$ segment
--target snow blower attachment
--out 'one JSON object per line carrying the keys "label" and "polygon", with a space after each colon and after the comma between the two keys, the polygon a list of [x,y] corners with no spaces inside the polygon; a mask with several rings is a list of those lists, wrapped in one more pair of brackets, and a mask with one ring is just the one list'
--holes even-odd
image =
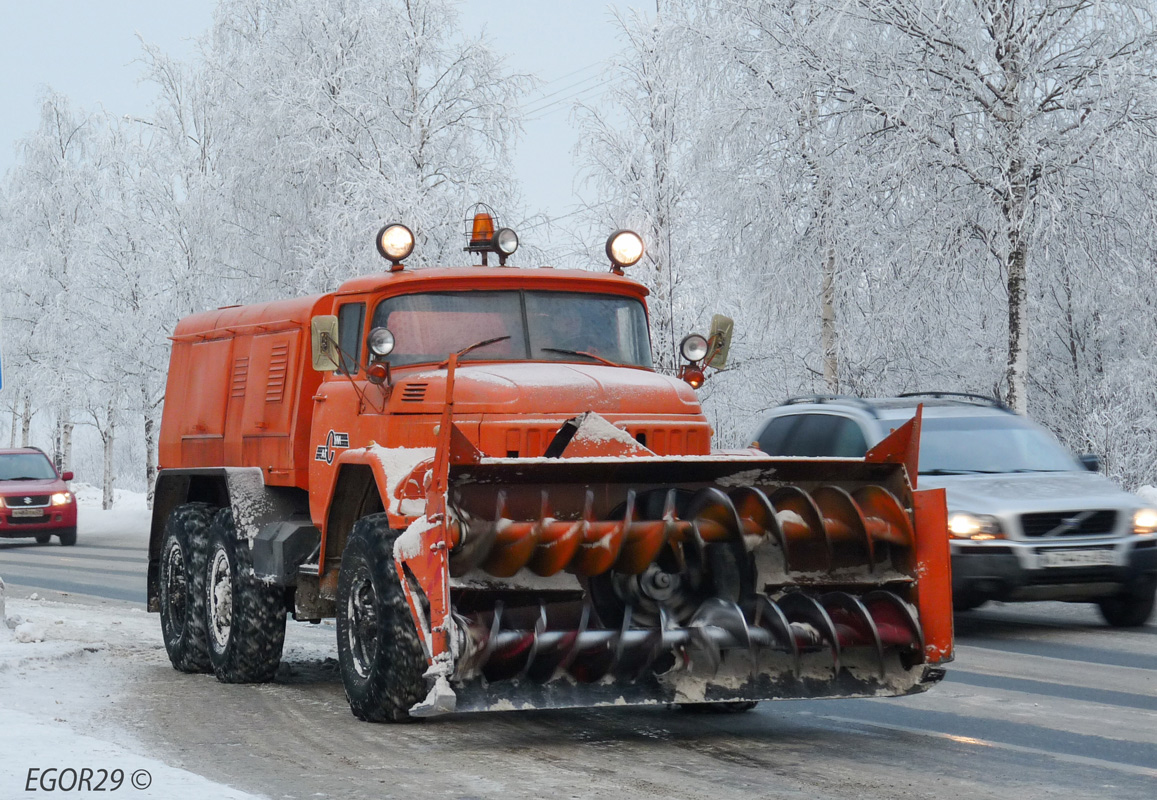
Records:
{"label": "snow blower attachment", "polygon": [[559,434],[570,439],[560,458],[500,459],[482,457],[446,414],[430,476],[427,515],[411,525],[395,545],[396,568],[427,651],[430,694],[409,712],[417,717],[452,711],[658,703],[729,703],[778,698],[897,695],[922,691],[943,676],[938,664],[951,656],[951,620],[942,499],[911,491],[903,462],[883,460],[909,454],[918,436],[918,418],[892,435],[864,460],[774,459],[743,456],[656,457],[596,415],[585,415]]}

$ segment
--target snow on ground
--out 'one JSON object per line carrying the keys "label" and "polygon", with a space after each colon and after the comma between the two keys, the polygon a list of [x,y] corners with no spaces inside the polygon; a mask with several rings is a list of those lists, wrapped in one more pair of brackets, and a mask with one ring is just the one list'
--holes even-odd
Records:
{"label": "snow on ground", "polygon": [[[39,592],[15,594],[0,583],[0,798],[27,796],[27,792],[61,792],[70,797],[91,798],[126,795],[134,798],[256,800],[256,796],[227,787],[150,757],[125,731],[109,729],[106,718],[113,707],[123,708],[122,695],[128,693],[133,667],[167,665],[157,617],[136,604]],[[101,510],[99,490],[75,484],[80,506],[80,530],[86,541],[108,534],[139,533],[143,547],[147,539],[149,514],[142,494],[120,493],[112,509]]]}
{"label": "snow on ground", "polygon": [[107,510],[101,509],[102,493],[99,487],[73,482],[72,489],[77,498],[79,535],[86,538],[115,533],[138,532],[143,545],[147,542],[151,513],[147,505],[145,494],[114,488],[114,507]]}
{"label": "snow on ground", "polygon": [[1147,503],[1154,506],[1157,506],[1157,487],[1148,485],[1140,487],[1137,491],[1137,494]]}

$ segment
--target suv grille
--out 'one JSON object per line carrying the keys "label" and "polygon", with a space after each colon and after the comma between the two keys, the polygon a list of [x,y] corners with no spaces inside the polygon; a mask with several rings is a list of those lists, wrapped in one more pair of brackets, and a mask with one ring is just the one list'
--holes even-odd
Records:
{"label": "suv grille", "polygon": [[[43,507],[48,505],[50,500],[50,495],[10,495],[4,497],[5,503],[9,508],[28,508]],[[27,500],[31,502],[24,502]]]}
{"label": "suv grille", "polygon": [[1092,511],[1047,512],[1022,515],[1021,520],[1022,529],[1025,537],[1066,536],[1086,536],[1107,535],[1113,533],[1118,513],[1114,510],[1096,510]]}

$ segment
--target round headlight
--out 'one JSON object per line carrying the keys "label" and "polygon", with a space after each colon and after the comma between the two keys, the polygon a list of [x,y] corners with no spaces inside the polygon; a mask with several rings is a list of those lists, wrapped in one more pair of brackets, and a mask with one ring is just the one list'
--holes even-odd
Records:
{"label": "round headlight", "polygon": [[691,362],[697,362],[703,359],[708,353],[708,342],[706,338],[698,334],[689,334],[680,342],[680,351],[684,359]]}
{"label": "round headlight", "polygon": [[626,230],[620,230],[611,234],[606,243],[606,254],[613,264],[619,267],[628,267],[634,265],[642,258],[644,250],[643,242],[640,236],[632,231]]}
{"label": "round headlight", "polygon": [[412,232],[407,226],[395,223],[384,226],[378,233],[376,241],[378,251],[382,257],[397,264],[410,255],[414,246],[414,236]]}
{"label": "round headlight", "polygon": [[368,344],[370,352],[377,357],[385,357],[392,353],[395,346],[395,340],[393,334],[386,328],[379,327],[372,330],[369,335]]}
{"label": "round headlight", "polygon": [[518,237],[514,230],[507,228],[500,228],[494,236],[494,245],[499,253],[508,256],[514,253],[517,249],[519,245]]}

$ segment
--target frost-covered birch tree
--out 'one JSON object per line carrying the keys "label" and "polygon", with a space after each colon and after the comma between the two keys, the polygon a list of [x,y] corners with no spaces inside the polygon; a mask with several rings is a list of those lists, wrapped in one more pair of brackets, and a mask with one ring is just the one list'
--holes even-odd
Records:
{"label": "frost-covered birch tree", "polygon": [[39,411],[49,412],[53,419],[54,457],[59,468],[70,469],[74,405],[85,389],[83,376],[75,367],[79,325],[86,312],[75,292],[83,278],[86,240],[93,218],[98,158],[92,147],[94,119],[73,109],[66,97],[49,91],[42,101],[39,128],[22,141],[20,161],[7,177],[4,247],[5,260],[13,272],[6,288],[4,316],[9,345],[17,344],[21,348],[9,350],[7,367],[18,398],[22,444],[28,444],[32,417]]}
{"label": "frost-covered birch tree", "polygon": [[374,232],[385,221],[403,221],[416,232],[415,266],[460,258],[463,220],[468,207],[481,199],[500,209],[515,207],[518,192],[507,164],[518,126],[517,102],[528,82],[509,73],[483,39],[459,32],[453,5],[445,0],[225,0],[219,7],[207,59],[228,114],[219,131],[222,156],[232,167],[232,205],[237,211],[236,225],[247,232],[240,259],[265,268],[271,291],[279,294],[331,287],[348,276],[382,269],[370,243]]}
{"label": "frost-covered birch tree", "polygon": [[[617,17],[625,47],[608,72],[610,89],[600,102],[579,107],[582,136],[577,154],[580,166],[598,198],[581,223],[592,230],[610,231],[623,226],[634,227],[643,237],[647,248],[643,260],[632,269],[632,276],[648,285],[652,335],[656,364],[665,370],[678,367],[677,344],[689,325],[701,323],[707,298],[702,292],[713,271],[704,261],[711,257],[712,236],[701,208],[694,177],[705,151],[707,100],[715,74],[688,53],[697,46],[682,18],[686,8],[665,6],[653,17],[641,13]],[[606,261],[593,247],[588,262]]]}
{"label": "frost-covered birch tree", "polygon": [[[950,207],[939,209],[947,231],[967,230],[986,247],[988,264],[952,263],[952,241],[943,241],[945,268],[978,271],[996,268],[1006,289],[1007,349],[999,386],[1011,405],[1022,412],[1028,408],[1032,280],[1050,280],[1041,255],[1042,231],[1062,192],[1081,193],[1080,184],[1091,187],[1088,175],[1117,166],[1104,156],[1119,132],[1152,122],[1154,111],[1151,86],[1157,74],[1157,28],[1150,3],[1131,0],[1100,2],[1093,0],[863,0],[853,5],[832,5],[857,23],[867,23],[873,35],[858,40],[863,46],[831,52],[824,65],[841,90],[867,111],[876,113],[896,146],[916,155],[930,180],[949,180],[954,188]],[[1065,223],[1051,218],[1054,235]]]}

